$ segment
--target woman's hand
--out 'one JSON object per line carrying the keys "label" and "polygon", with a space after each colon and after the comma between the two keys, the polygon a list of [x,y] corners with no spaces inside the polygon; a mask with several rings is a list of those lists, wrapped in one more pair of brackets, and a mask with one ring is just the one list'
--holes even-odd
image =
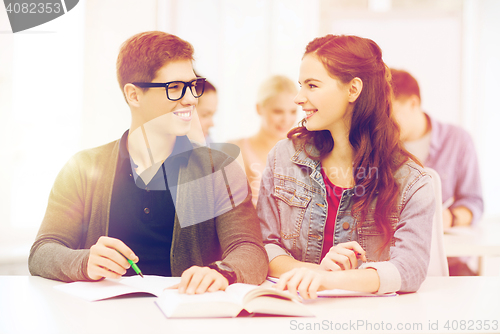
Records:
{"label": "woman's hand", "polygon": [[102,278],[120,278],[130,266],[127,260],[124,256],[136,263],[140,260],[129,247],[124,244],[121,240],[109,237],[101,236],[96,244],[90,247],[90,253],[87,265],[87,275],[93,280],[98,280]]}
{"label": "woman's hand", "polygon": [[302,267],[300,268],[295,268],[281,275],[278,282],[275,286],[277,290],[282,291],[287,289],[291,294],[296,295],[298,293],[305,299],[313,299],[317,298],[317,291],[325,289],[329,285],[328,282],[331,277],[328,277],[333,273],[322,270],[318,270]]}
{"label": "woman's hand", "polygon": [[357,268],[358,256],[364,261],[367,261],[366,257],[365,252],[361,246],[355,241],[350,241],[352,242],[341,243],[335,246],[331,247],[329,251],[322,260],[320,264],[320,269],[331,271],[354,269]]}

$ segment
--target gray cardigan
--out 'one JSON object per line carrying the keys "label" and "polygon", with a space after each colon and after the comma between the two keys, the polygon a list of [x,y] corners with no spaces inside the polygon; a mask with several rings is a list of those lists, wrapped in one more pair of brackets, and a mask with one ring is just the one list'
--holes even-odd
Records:
{"label": "gray cardigan", "polygon": [[[29,257],[29,269],[31,274],[64,281],[89,280],[86,268],[89,255],[89,248],[96,243],[100,236],[107,236],[108,230],[110,205],[119,149],[119,140],[102,146],[77,153],[62,169],[56,179],[50,194],[46,212]],[[200,223],[188,225],[180,224],[178,213],[185,214],[196,210],[197,197],[204,196],[205,206],[207,201],[215,206],[219,203],[217,190],[205,193],[191,194],[182,187],[177,187],[176,210],[170,259],[172,276],[180,276],[184,270],[194,265],[205,266],[217,260],[222,260],[236,272],[238,282],[259,284],[264,281],[268,268],[268,259],[262,243],[262,238],[257,216],[251,201],[251,192],[246,182],[238,182],[238,187],[246,186],[249,190],[234,189],[236,193],[249,193],[246,197],[237,202],[240,204],[216,217]],[[223,153],[203,147],[192,151],[186,166],[182,166],[179,171],[179,185],[206,175],[207,166],[216,170],[227,167],[233,160]]]}

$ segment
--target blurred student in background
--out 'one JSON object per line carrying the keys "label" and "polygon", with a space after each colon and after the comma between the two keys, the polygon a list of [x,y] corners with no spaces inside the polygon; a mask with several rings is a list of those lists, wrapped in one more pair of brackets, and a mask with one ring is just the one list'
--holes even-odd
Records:
{"label": "blurred student in background", "polygon": [[260,182],[266,163],[268,153],[278,141],[286,138],[288,132],[296,122],[297,108],[293,100],[297,92],[296,86],[289,78],[280,75],[276,75],[269,78],[261,84],[258,92],[256,109],[261,118],[261,124],[260,128],[256,134],[248,138],[243,138],[232,142],[240,147],[246,174],[249,181],[253,196],[253,202],[256,206],[260,186]]}
{"label": "blurred student in background", "polygon": [[199,99],[197,109],[202,130],[206,140],[207,145],[213,142],[209,134],[210,128],[214,126],[213,119],[214,115],[217,110],[218,104],[218,100],[217,91],[215,87],[207,80],[205,83],[205,90],[203,95]]}
{"label": "blurred student in background", "polygon": [[[401,128],[401,138],[407,150],[416,156],[424,165],[437,171],[440,176],[442,185],[443,213],[444,229],[456,226],[468,226],[479,221],[483,211],[483,202],[478,160],[471,136],[463,129],[453,125],[441,123],[428,115],[421,108],[421,102],[419,86],[417,80],[406,71],[391,69],[395,100],[393,104],[394,115]],[[449,258],[450,275],[474,275],[467,265],[456,258]]]}
{"label": "blurred student in background", "polygon": [[215,113],[216,113],[218,105],[218,98],[217,91],[214,85],[207,80],[206,79],[203,95],[198,100],[198,104],[196,108],[197,112],[197,116],[193,117],[192,126],[187,136],[192,140],[201,143],[205,142],[208,147],[213,141],[209,133],[210,128],[214,126],[213,119]]}

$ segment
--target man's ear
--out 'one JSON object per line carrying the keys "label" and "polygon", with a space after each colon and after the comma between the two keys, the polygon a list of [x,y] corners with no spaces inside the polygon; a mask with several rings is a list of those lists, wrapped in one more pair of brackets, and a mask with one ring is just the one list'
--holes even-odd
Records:
{"label": "man's ear", "polygon": [[417,95],[413,94],[408,99],[409,102],[412,109],[420,108],[420,103],[421,103],[420,99]]}
{"label": "man's ear", "polygon": [[363,88],[363,83],[361,79],[357,77],[355,77],[348,83],[349,89],[349,97],[348,101],[352,103],[356,101],[360,94]]}
{"label": "man's ear", "polygon": [[134,85],[130,83],[127,83],[124,87],[124,93],[127,101],[130,106],[138,107],[139,105],[139,95],[140,93],[139,88]]}

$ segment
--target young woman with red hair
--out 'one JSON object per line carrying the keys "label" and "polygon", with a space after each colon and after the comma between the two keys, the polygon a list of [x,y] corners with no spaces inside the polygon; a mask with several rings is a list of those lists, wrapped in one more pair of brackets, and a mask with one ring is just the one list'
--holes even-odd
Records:
{"label": "young woman with red hair", "polygon": [[371,40],[354,36],[340,36],[328,35],[309,42],[301,64],[299,78],[300,90],[294,101],[307,113],[300,126],[290,131],[287,139],[278,143],[269,154],[266,168],[263,175],[257,208],[265,245],[269,258],[269,275],[281,278],[276,288],[299,292],[303,298],[315,298],[318,290],[336,288],[359,291],[383,293],[398,291],[416,291],[425,278],[429,261],[432,220],[435,208],[434,195],[430,177],[403,147],[399,140],[399,129],[392,115],[392,93],[389,68],[383,63],[380,47]]}

